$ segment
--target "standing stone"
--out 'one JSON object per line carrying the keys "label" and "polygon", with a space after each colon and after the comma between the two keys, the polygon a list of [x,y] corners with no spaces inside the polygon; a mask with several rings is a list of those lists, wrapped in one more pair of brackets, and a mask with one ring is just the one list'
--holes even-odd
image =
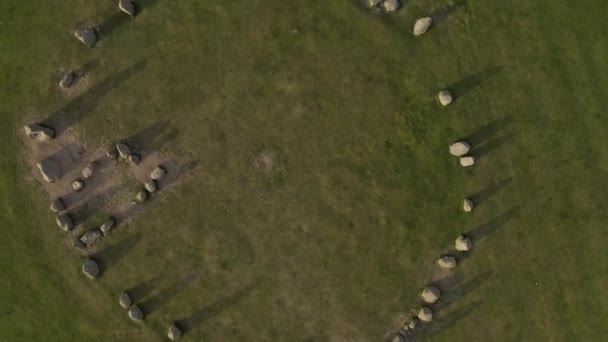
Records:
{"label": "standing stone", "polygon": [[50,206],[50,210],[56,213],[60,212],[66,209],[66,207],[62,199],[61,198],[57,198],[52,201]]}
{"label": "standing stone", "polygon": [[106,152],[106,156],[111,159],[115,159],[117,158],[119,154],[116,146],[115,145],[108,148],[108,150]]}
{"label": "standing stone", "polygon": [[471,212],[474,208],[474,202],[473,204],[472,200],[468,199],[465,198],[463,202],[463,211],[466,212]]}
{"label": "standing stone", "polygon": [[437,262],[438,266],[445,269],[449,269],[453,268],[457,266],[457,260],[455,257],[449,256],[443,256],[445,257],[441,257]]}
{"label": "standing stone", "polygon": [[73,240],[72,245],[73,248],[81,251],[85,249],[86,249],[86,245],[78,238],[77,238]]}
{"label": "standing stone", "polygon": [[61,214],[56,216],[56,223],[60,229],[64,230],[64,231],[68,232],[72,230],[74,226],[72,219],[69,215],[70,214]]}
{"label": "standing stone", "polygon": [[77,179],[72,182],[72,189],[77,192],[78,192],[84,189],[85,185],[84,181]]}
{"label": "standing stone", "polygon": [[417,20],[414,26],[414,28],[413,32],[415,36],[419,36],[422,35],[427,32],[430,27],[432,23],[432,18],[430,17],[424,17]]}
{"label": "standing stone", "polygon": [[88,277],[92,279],[96,279],[99,276],[100,270],[98,263],[93,259],[89,258],[87,258],[84,263],[82,267],[82,272]]}
{"label": "standing stone", "polygon": [[72,85],[73,85],[76,78],[76,77],[75,73],[71,72],[67,73],[62,77],[62,78],[59,83],[59,86],[62,88],[68,88]]}
{"label": "standing stone", "polygon": [[138,203],[142,203],[146,201],[149,193],[145,190],[142,190],[136,194],[135,198],[135,202]]}
{"label": "standing stone", "polygon": [[446,106],[452,103],[453,101],[453,97],[450,91],[448,90],[441,90],[438,94],[438,99],[441,105]]}
{"label": "standing stone", "polygon": [[470,156],[460,157],[460,165],[464,167],[469,167],[475,165],[475,161],[474,157]]}
{"label": "standing stone", "polygon": [[86,27],[84,27],[79,29],[74,32],[74,36],[83,43],[91,47],[93,47],[97,41],[98,38],[96,33],[94,29]]}
{"label": "standing stone", "polygon": [[136,16],[135,15],[135,6],[131,1],[127,0],[119,0],[119,4],[118,5],[120,10],[132,17]]}
{"label": "standing stone", "polygon": [[110,218],[110,219],[103,223],[100,227],[101,232],[104,234],[108,234],[113,228],[115,224],[115,220],[114,218]]}
{"label": "standing stone", "polygon": [[469,251],[473,248],[473,244],[471,239],[463,235],[460,235],[455,241],[455,249],[458,251]]}
{"label": "standing stone", "polygon": [[382,4],[382,8],[383,8],[385,12],[392,12],[397,10],[400,6],[399,0],[385,0]]}
{"label": "standing stone", "polygon": [[150,178],[153,180],[157,181],[161,181],[165,176],[166,175],[166,171],[164,167],[160,166],[157,166],[150,174]]}
{"label": "standing stone", "polygon": [[167,335],[170,340],[174,341],[181,337],[182,333],[181,329],[175,324],[177,323],[173,323],[169,328],[168,330],[168,334]]}
{"label": "standing stone", "polygon": [[91,162],[84,168],[82,172],[82,176],[86,179],[88,179],[92,177],[96,168],[97,168],[97,163],[95,162]]}
{"label": "standing stone", "polygon": [[418,326],[419,320],[417,317],[415,317],[409,322],[408,326],[410,330],[413,330]]}
{"label": "standing stone", "polygon": [[130,295],[126,291],[122,293],[119,298],[119,303],[122,308],[127,309],[131,306],[132,302]]}
{"label": "standing stone", "polygon": [[139,155],[135,154],[130,154],[127,158],[127,159],[131,164],[135,166],[139,164],[141,160],[141,157]]}
{"label": "standing stone", "polygon": [[94,229],[92,230],[87,232],[83,234],[80,238],[81,241],[88,246],[90,246],[94,244],[99,241],[102,237],[102,232],[98,229]]}
{"label": "standing stone", "polygon": [[417,315],[418,319],[423,322],[428,323],[432,322],[433,318],[433,314],[431,309],[425,306],[419,310],[419,311]]}
{"label": "standing stone", "polygon": [[131,320],[138,321],[142,321],[144,318],[144,314],[142,310],[136,305],[132,305],[128,312],[128,315]]}
{"label": "standing stone", "polygon": [[435,288],[436,287],[429,286],[424,289],[420,295],[423,301],[428,304],[433,304],[439,300],[441,294],[439,289]]}
{"label": "standing stone", "polygon": [[132,150],[131,150],[130,146],[123,142],[119,142],[121,143],[116,144],[116,148],[121,158],[128,158],[128,156],[132,154]]}
{"label": "standing stone", "polygon": [[449,146],[449,152],[451,155],[460,157],[466,155],[470,150],[470,146],[467,142],[461,141],[459,141],[454,143]]}
{"label": "standing stone", "polygon": [[28,137],[35,140],[39,142],[44,142],[55,138],[55,129],[39,124],[30,124],[23,127],[25,132]]}
{"label": "standing stone", "polygon": [[39,169],[44,180],[50,183],[53,183],[61,178],[61,169],[58,163],[51,159],[47,158],[36,164],[37,168]]}
{"label": "standing stone", "polygon": [[148,192],[153,193],[157,190],[157,186],[155,181],[153,180],[149,180],[144,184],[145,188]]}

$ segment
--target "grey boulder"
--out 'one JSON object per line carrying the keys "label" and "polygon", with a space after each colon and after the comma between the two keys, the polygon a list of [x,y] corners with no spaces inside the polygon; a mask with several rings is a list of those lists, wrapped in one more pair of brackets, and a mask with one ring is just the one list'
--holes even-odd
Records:
{"label": "grey boulder", "polygon": [[71,72],[67,73],[62,77],[62,78],[59,83],[59,86],[62,88],[68,88],[73,85],[76,78],[76,77],[75,73]]}
{"label": "grey boulder", "polygon": [[56,216],[56,224],[57,224],[59,228],[67,232],[71,231],[74,227],[74,225],[71,217],[67,214],[61,214]]}
{"label": "grey boulder", "polygon": [[88,179],[92,177],[94,173],[97,168],[97,163],[95,162],[90,162],[82,171],[82,176],[86,179]]}
{"label": "grey boulder", "polygon": [[419,36],[422,35],[428,31],[428,30],[431,26],[432,22],[432,18],[430,17],[424,17],[417,20],[414,26],[413,32],[415,36]]}
{"label": "grey boulder", "polygon": [[106,155],[108,158],[115,159],[118,157],[119,153],[116,146],[113,146],[107,149],[109,150],[106,151]]}
{"label": "grey boulder", "polygon": [[157,181],[161,181],[165,176],[166,175],[166,171],[164,167],[160,166],[157,166],[150,174],[150,178],[153,180]]}
{"label": "grey boulder", "polygon": [[86,245],[79,239],[77,238],[75,239],[74,239],[72,243],[72,247],[78,250],[82,250],[86,249]]}
{"label": "grey boulder", "polygon": [[128,312],[128,315],[131,320],[138,321],[142,321],[144,318],[144,314],[142,310],[136,305],[132,305]]}
{"label": "grey boulder", "polygon": [[155,181],[153,180],[148,180],[144,185],[145,188],[148,192],[153,193],[157,190],[157,186]]}
{"label": "grey boulder", "polygon": [[73,181],[71,185],[72,185],[72,189],[77,192],[78,192],[84,189],[85,185],[84,181],[77,179]]}
{"label": "grey boulder", "polygon": [[442,256],[437,262],[438,266],[441,268],[445,269],[449,269],[453,268],[457,266],[457,260],[455,257],[449,256]]}
{"label": "grey boulder", "polygon": [[60,179],[62,174],[61,173],[61,169],[58,163],[51,159],[47,158],[36,164],[37,168],[39,169],[44,180],[50,183],[52,183]]}
{"label": "grey boulder", "polygon": [[60,212],[66,209],[66,207],[62,199],[61,198],[57,198],[52,201],[50,206],[50,210],[56,213]]}
{"label": "grey boulder", "polygon": [[169,327],[167,336],[170,340],[174,341],[181,337],[182,333],[181,329],[174,323]]}
{"label": "grey boulder", "polygon": [[119,0],[119,2],[118,6],[121,11],[127,14],[132,17],[136,16],[135,15],[135,6],[131,1],[127,0]]}
{"label": "grey boulder", "polygon": [[94,244],[99,241],[102,237],[102,232],[98,229],[94,229],[83,234],[80,238],[81,241],[88,246],[90,246]]}
{"label": "grey boulder", "polygon": [[132,151],[130,146],[123,142],[119,142],[121,143],[116,144],[116,148],[120,157],[125,159],[129,157],[128,156],[132,154]]}
{"label": "grey boulder", "polygon": [[127,159],[131,164],[135,166],[139,164],[141,160],[141,157],[138,155],[133,153],[128,156]]}
{"label": "grey boulder", "polygon": [[88,258],[87,258],[83,264],[82,268],[82,272],[88,277],[92,279],[97,279],[100,273],[100,269],[98,264],[94,259]]}
{"label": "grey boulder", "polygon": [[142,190],[138,192],[135,197],[135,202],[138,203],[142,203],[146,201],[148,197],[148,191],[144,190]]}
{"label": "grey boulder", "polygon": [[97,34],[93,28],[83,27],[74,32],[74,36],[80,41],[86,45],[90,46],[90,47],[94,46],[98,39]]}
{"label": "grey boulder", "polygon": [[126,291],[122,293],[119,298],[119,303],[122,308],[127,309],[131,306],[132,302],[130,295]]}
{"label": "grey boulder", "polygon": [[104,234],[108,234],[113,228],[115,224],[115,220],[114,218],[110,218],[110,219],[103,223],[100,227],[101,232]]}
{"label": "grey boulder", "polygon": [[47,126],[39,124],[30,124],[23,127],[25,132],[28,137],[37,141],[42,142],[48,141],[55,138],[55,130]]}
{"label": "grey boulder", "polygon": [[386,0],[382,3],[382,7],[385,12],[392,12],[397,10],[400,6],[399,0]]}

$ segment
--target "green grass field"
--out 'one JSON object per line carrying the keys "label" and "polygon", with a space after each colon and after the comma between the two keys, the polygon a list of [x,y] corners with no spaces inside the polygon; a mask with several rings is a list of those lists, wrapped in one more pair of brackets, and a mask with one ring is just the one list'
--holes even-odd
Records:
{"label": "green grass field", "polygon": [[[603,341],[608,333],[608,255],[605,251],[608,210],[602,199],[608,191],[608,128],[606,87],[608,80],[608,36],[603,32],[608,14],[608,2],[600,0],[466,1],[411,0],[395,15],[380,15],[361,8],[356,1],[250,1],[136,0],[143,8],[135,20],[118,14],[115,1],[30,1],[0,0],[0,220],[0,341],[152,341],[165,339],[167,326],[174,320],[188,326],[185,341],[380,341],[416,305],[418,293],[435,272],[434,259],[451,248],[458,234],[471,231],[481,237],[474,252],[459,265],[436,311],[435,321],[419,337],[434,341]],[[54,222],[47,194],[33,178],[21,127],[31,120],[67,115],[70,130],[91,150],[136,134],[145,152],[158,151],[184,165],[195,165],[170,189],[156,196],[139,215],[101,242],[97,256],[107,268],[96,282],[80,273],[81,260]],[[88,64],[86,90],[77,97],[68,97],[56,87],[59,71],[78,68]],[[447,151],[447,145],[463,137],[474,143],[478,165],[464,170]],[[131,288],[148,314],[144,325],[132,323],[117,302],[119,293]],[[104,37],[93,49],[78,43],[71,33],[81,24],[103,25]],[[414,20],[433,13],[444,19],[423,37],[411,36]],[[436,93],[445,86],[453,90],[458,100],[444,109],[436,101]],[[473,194],[480,204],[472,214],[461,212],[462,198]]]}

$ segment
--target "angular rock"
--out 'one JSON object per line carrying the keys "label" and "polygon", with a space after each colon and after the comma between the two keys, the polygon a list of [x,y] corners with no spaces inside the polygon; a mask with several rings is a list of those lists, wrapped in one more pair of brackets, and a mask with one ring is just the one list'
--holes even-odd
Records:
{"label": "angular rock", "polygon": [[432,322],[433,318],[433,314],[431,309],[425,306],[421,308],[418,313],[417,316],[420,321],[428,323]]}
{"label": "angular rock", "polygon": [[98,229],[94,229],[83,234],[80,238],[81,241],[88,246],[90,246],[94,244],[99,241],[102,237],[102,232]]}
{"label": "angular rock", "polygon": [[88,277],[92,279],[96,279],[99,276],[100,270],[98,263],[93,259],[89,258],[87,258],[84,263],[82,267],[82,272]]}
{"label": "angular rock", "polygon": [[104,234],[108,234],[113,228],[115,224],[115,220],[114,218],[110,218],[110,219],[103,223],[100,227],[101,232]]}
{"label": "angular rock", "polygon": [[148,197],[148,191],[144,190],[142,190],[136,194],[135,198],[135,202],[138,203],[142,203],[146,201]]}
{"label": "angular rock", "polygon": [[37,168],[39,169],[44,180],[50,183],[52,183],[60,179],[62,175],[61,173],[61,169],[58,163],[51,159],[47,158],[36,164]]}
{"label": "angular rock", "polygon": [[470,251],[473,247],[473,243],[471,239],[463,235],[460,235],[455,241],[455,249],[458,251]]}
{"label": "angular rock", "polygon": [[144,318],[144,314],[142,310],[136,305],[132,305],[128,312],[128,315],[131,320],[138,321],[142,321]]}
{"label": "angular rock", "polygon": [[62,78],[59,83],[59,86],[62,88],[68,88],[72,85],[73,85],[76,78],[76,77],[75,73],[71,72],[67,73],[62,77]]}
{"label": "angular rock", "polygon": [[441,294],[439,290],[440,289],[434,288],[436,287],[429,286],[424,289],[420,295],[423,301],[428,304],[433,304],[439,300]]}
{"label": "angular rock", "polygon": [[127,309],[131,306],[132,302],[130,295],[129,295],[126,291],[122,293],[119,298],[119,303],[122,308]]}
{"label": "angular rock", "polygon": [[135,154],[130,154],[127,158],[128,161],[133,165],[138,165],[140,163],[141,159],[141,157],[139,155]]}
{"label": "angular rock", "polygon": [[74,36],[83,43],[91,47],[93,47],[97,41],[98,37],[97,38],[97,34],[93,28],[83,27],[74,32]]}
{"label": "angular rock", "polygon": [[86,245],[78,238],[75,238],[72,243],[72,247],[78,250],[82,250],[86,249]]}
{"label": "angular rock", "polygon": [[52,201],[50,206],[50,210],[56,213],[63,211],[67,208],[66,207],[62,199],[61,198],[57,198]]}
{"label": "angular rock", "polygon": [[116,148],[121,158],[128,158],[128,156],[132,154],[132,151],[130,146],[123,142],[119,142],[121,143],[116,144]]}
{"label": "angular rock", "polygon": [[382,3],[382,7],[385,12],[392,12],[397,10],[400,6],[399,0],[386,0]]}
{"label": "angular rock", "polygon": [[424,17],[417,20],[414,26],[413,32],[415,36],[419,36],[422,35],[428,31],[432,24],[432,18],[430,17]]}
{"label": "angular rock", "polygon": [[77,179],[73,181],[71,185],[72,185],[72,189],[77,192],[78,192],[84,189],[85,185],[84,181]]}
{"label": "angular rock", "polygon": [[460,165],[464,167],[469,167],[475,165],[475,161],[474,157],[470,156],[460,157]]}
{"label": "angular rock", "polygon": [[174,323],[169,327],[167,336],[170,340],[174,341],[181,337],[182,333],[181,329]]}
{"label": "angular rock", "polygon": [[96,162],[91,162],[84,168],[82,172],[82,176],[86,179],[88,179],[92,177],[94,173],[98,166]]}
{"label": "angular rock", "polygon": [[121,11],[127,14],[132,17],[136,16],[135,15],[135,10],[136,12],[135,6],[131,1],[127,0],[119,0],[119,2],[118,6]]}
{"label": "angular rock", "polygon": [[453,97],[450,91],[448,90],[441,90],[438,94],[438,99],[441,105],[446,106],[452,103],[453,101]]}
{"label": "angular rock", "polygon": [[463,204],[463,211],[466,212],[471,212],[474,208],[474,203],[469,199],[464,199]]}
{"label": "angular rock", "polygon": [[74,227],[74,225],[72,219],[69,214],[61,214],[56,216],[56,224],[57,224],[59,228],[67,232],[71,231]]}
{"label": "angular rock", "polygon": [[461,141],[459,141],[454,143],[449,146],[449,153],[454,156],[460,157],[466,155],[470,150],[470,146],[467,142]]}
{"label": "angular rock", "polygon": [[457,260],[455,257],[449,256],[442,256],[437,262],[438,266],[445,269],[449,269],[453,268],[457,266]]}
{"label": "angular rock", "polygon": [[47,126],[39,124],[30,124],[23,127],[25,132],[28,137],[35,140],[39,142],[44,142],[55,138],[55,130]]}
{"label": "angular rock", "polygon": [[153,180],[148,180],[144,185],[145,188],[148,192],[153,193],[157,190],[157,186],[155,181]]}
{"label": "angular rock", "polygon": [[113,146],[107,149],[109,150],[106,151],[106,155],[108,158],[115,159],[118,157],[119,153],[116,146]]}
{"label": "angular rock", "polygon": [[150,178],[153,180],[157,181],[161,181],[165,176],[166,175],[166,171],[164,167],[160,166],[157,166],[150,174]]}

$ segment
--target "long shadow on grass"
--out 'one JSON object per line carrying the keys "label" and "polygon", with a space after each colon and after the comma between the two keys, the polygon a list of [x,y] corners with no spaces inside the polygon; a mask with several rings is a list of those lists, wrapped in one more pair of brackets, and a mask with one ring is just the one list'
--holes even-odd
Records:
{"label": "long shadow on grass", "polygon": [[69,128],[95,109],[105,96],[109,94],[112,90],[128,80],[143,70],[146,65],[146,61],[141,61],[136,63],[116,74],[97,84],[78,97],[72,100],[47,118],[43,123],[54,128],[57,134],[61,134],[65,129]]}
{"label": "long shadow on grass", "polygon": [[137,233],[129,236],[114,244],[95,254],[94,258],[99,261],[102,272],[106,272],[115,265],[122,259],[140,242],[142,238],[141,234]]}
{"label": "long shadow on grass", "polygon": [[125,139],[124,140],[136,150],[142,152],[148,152],[158,150],[165,144],[175,139],[178,133],[178,131],[166,120],[161,120],[147,126],[131,136]]}
{"label": "long shadow on grass", "polygon": [[479,86],[483,83],[499,74],[504,70],[504,66],[499,65],[495,65],[486,68],[482,71],[472,75],[470,75],[446,87],[451,91],[455,98],[455,101],[462,97],[472,90]]}
{"label": "long shadow on grass", "polygon": [[506,179],[490,185],[484,189],[469,196],[469,197],[473,202],[476,206],[478,206],[489,200],[493,196],[499,192],[502,188],[509,184],[512,180],[512,178],[508,178]]}
{"label": "long shadow on grass", "polygon": [[448,313],[444,314],[440,312],[434,315],[434,319],[432,323],[423,325],[412,334],[406,337],[405,341],[423,341],[451,327],[468,316],[481,305],[481,300],[478,300],[462,306]]}
{"label": "long shadow on grass", "polygon": [[171,300],[178,294],[184,290],[195,281],[200,277],[200,273],[196,272],[193,272],[178,280],[172,285],[162,290],[158,293],[152,297],[145,301],[140,303],[139,305],[146,315],[150,315],[166,304]]}
{"label": "long shadow on grass", "polygon": [[491,139],[495,137],[498,133],[505,129],[513,120],[512,115],[508,115],[503,117],[496,119],[488,123],[474,131],[474,132],[463,138],[463,140],[469,143],[475,149],[484,143],[491,142]]}
{"label": "long shadow on grass", "polygon": [[143,281],[132,287],[126,290],[129,295],[134,303],[138,303],[142,300],[155,289],[163,278],[163,274],[156,276],[147,280]]}
{"label": "long shadow on grass", "polygon": [[208,306],[194,313],[188,317],[179,320],[175,322],[178,327],[185,333],[186,333],[192,330],[217,316],[237,303],[250,293],[257,287],[257,282],[241,289],[230,295],[220,299]]}
{"label": "long shadow on grass", "polygon": [[518,206],[510,209],[506,211],[490,221],[475,228],[464,234],[473,239],[476,244],[483,240],[494,233],[500,228],[507,224],[518,212],[520,207]]}

